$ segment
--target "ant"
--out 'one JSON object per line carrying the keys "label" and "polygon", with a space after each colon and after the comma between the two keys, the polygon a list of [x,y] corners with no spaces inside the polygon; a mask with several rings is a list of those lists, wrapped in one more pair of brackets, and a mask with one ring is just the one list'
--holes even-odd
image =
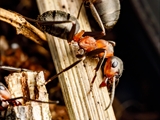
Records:
{"label": "ant", "polygon": [[[113,56],[114,49],[112,48],[115,46],[115,42],[111,41],[107,41],[102,39],[97,40],[90,36],[84,36],[83,38],[83,36],[85,32],[83,29],[82,31],[78,33],[73,37],[73,41],[77,43],[78,43],[79,48],[78,53],[76,56],[77,58],[81,58],[81,60],[79,60],[72,64],[67,70],[74,66],[80,62],[85,59],[85,56],[96,56],[102,58],[97,65],[96,69],[95,70],[95,75],[91,83],[91,85],[94,81],[96,76],[96,74],[98,70],[101,66],[103,61],[104,61],[104,58],[108,58],[112,56]],[[48,80],[46,83],[46,84],[51,81],[52,80]]]}
{"label": "ant", "polygon": [[[92,87],[94,82],[97,75],[97,72],[100,68],[105,59],[107,59],[106,63],[105,61],[105,66],[103,71],[105,78],[101,84],[100,83],[100,87],[104,87],[105,86],[109,87],[108,89],[112,88],[111,93],[111,100],[107,108],[106,108],[107,110],[111,103],[112,105],[114,95],[115,83],[116,82],[117,84],[120,76],[121,76],[123,69],[123,62],[119,58],[114,56],[114,51],[113,47],[115,46],[115,42],[111,41],[106,41],[102,39],[97,40],[90,36],[88,35],[94,35],[96,38],[96,34],[97,36],[105,35],[105,30],[104,26],[105,26],[104,22],[107,17],[105,15],[104,20],[101,15],[102,11],[97,8],[101,9],[101,7],[96,7],[96,5],[98,5],[102,6],[102,4],[98,3],[99,1],[94,2],[90,0],[84,0],[82,4],[86,3],[84,2],[89,2],[91,6],[90,7],[92,13],[96,20],[99,24],[102,30],[101,34],[97,34],[98,33],[97,31],[95,35],[94,33],[96,32],[86,32],[82,31],[78,33],[77,33],[79,29],[79,24],[76,18],[67,13],[60,11],[55,11],[57,10],[52,11],[48,11],[44,13],[38,17],[38,20],[26,19],[31,21],[36,22],[40,29],[52,35],[65,39],[70,43],[72,41],[77,42],[80,49],[78,51],[77,58],[81,59],[70,65],[70,66],[63,70],[61,72],[54,76],[45,83],[46,84],[62,73],[68,70],[79,63],[80,62],[84,60],[86,56],[90,56],[91,57],[95,56],[100,58],[100,59],[95,69],[95,74],[91,82],[90,89],[90,91],[92,91]],[[118,12],[113,11],[117,14],[115,20],[111,20],[114,24],[110,25],[110,23],[106,25],[108,29],[114,26],[115,23],[116,23],[119,16],[119,9],[117,10]],[[80,9],[77,17],[78,19],[80,11]],[[65,25],[69,23],[73,23],[69,25]],[[119,5],[119,1],[118,3],[114,2]],[[105,11],[107,14],[108,12]]]}
{"label": "ant", "polygon": [[[82,31],[78,33],[77,32],[79,29],[79,24],[77,20],[74,16],[72,16],[69,14],[62,11],[55,10],[53,11],[49,11],[45,12],[41,15],[38,18],[38,20],[34,20],[29,18],[26,18],[26,19],[37,23],[41,29],[42,29],[48,33],[56,36],[62,38],[67,39],[69,43],[73,40],[73,41],[78,43],[79,47],[83,49],[80,50],[84,50],[87,54],[87,52],[90,52],[95,55],[98,51],[95,50],[100,48],[105,50],[99,52],[99,57],[102,57],[103,59],[106,58],[113,56],[113,51],[114,53],[113,46],[115,46],[115,42],[111,41],[106,41],[102,39],[98,40],[96,40],[92,37],[88,36],[86,36],[89,32],[86,32]],[[71,22],[73,23],[72,26],[64,24],[64,23],[68,23],[66,22]],[[100,65],[98,64],[97,68],[98,69],[99,69],[103,60],[99,61]],[[103,53],[101,52],[105,52],[106,55],[103,57]],[[77,64],[81,61],[74,63],[73,65]],[[94,76],[94,78],[91,83],[93,83],[95,78]],[[85,37],[81,37],[84,35]],[[95,71],[97,72],[99,70],[97,70]],[[59,24],[61,25],[56,25]],[[60,21],[57,21],[58,20]],[[76,33],[78,34],[75,34]],[[78,58],[78,55],[77,56]],[[95,75],[96,77],[96,74]],[[92,84],[91,85],[92,87]]]}
{"label": "ant", "polygon": [[97,72],[100,68],[101,67],[103,62],[104,62],[104,59],[108,59],[107,60],[104,64],[103,73],[104,79],[100,85],[99,87],[103,87],[107,86],[109,92],[111,92],[111,99],[109,104],[105,110],[107,110],[112,103],[114,98],[115,88],[115,87],[118,83],[120,77],[121,77],[123,70],[123,63],[121,59],[115,56],[114,57],[113,51],[114,53],[113,47],[116,44],[112,41],[106,41],[102,39],[96,40],[93,37],[89,36],[84,36],[83,38],[84,31],[80,31],[82,32],[76,34],[73,38],[74,42],[77,42],[80,48],[78,53],[76,56],[81,59],[77,61],[72,64],[54,76],[52,77],[47,81],[44,83],[46,84],[48,83],[57,77],[62,73],[68,70],[73,67],[86,58],[86,56],[93,57],[95,56],[100,58],[100,59],[95,69],[95,74],[91,82],[90,89],[89,93],[90,92],[92,91],[93,84],[95,80],[97,73]]}

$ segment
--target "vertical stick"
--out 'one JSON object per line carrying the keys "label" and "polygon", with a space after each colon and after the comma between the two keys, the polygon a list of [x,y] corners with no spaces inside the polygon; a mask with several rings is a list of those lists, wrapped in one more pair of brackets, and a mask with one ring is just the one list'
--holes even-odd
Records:
{"label": "vertical stick", "polygon": [[[87,59],[83,62],[82,62],[73,68],[59,76],[59,80],[61,85],[62,90],[65,101],[68,111],[70,119],[71,120],[115,120],[115,118],[112,107],[110,107],[107,111],[103,111],[110,101],[107,90],[106,88],[99,89],[99,85],[102,81],[102,76],[101,71],[99,71],[97,77],[93,86],[93,90],[94,91],[89,94],[88,93],[90,89],[90,83],[94,75],[94,68],[96,67],[97,61],[93,59]],[[75,56],[76,52],[75,53],[76,49],[72,47],[74,46],[68,44],[66,40],[60,39],[47,34],[48,43],[52,54],[53,61],[55,65],[57,72],[59,72],[77,60]],[[78,0],[37,0],[38,7],[41,14],[49,10],[62,10],[62,11],[70,13],[72,15],[77,16],[80,5],[82,1]],[[84,8],[83,7],[79,18],[79,21],[81,29],[82,30],[89,31],[91,30],[88,22]]]}

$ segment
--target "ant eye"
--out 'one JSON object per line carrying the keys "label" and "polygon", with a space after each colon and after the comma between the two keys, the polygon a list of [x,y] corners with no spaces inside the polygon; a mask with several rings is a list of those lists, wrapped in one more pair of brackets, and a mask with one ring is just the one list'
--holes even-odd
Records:
{"label": "ant eye", "polygon": [[0,86],[0,90],[5,90],[5,87],[1,85]]}
{"label": "ant eye", "polygon": [[117,67],[118,63],[119,62],[115,61],[112,63],[112,67],[114,68]]}

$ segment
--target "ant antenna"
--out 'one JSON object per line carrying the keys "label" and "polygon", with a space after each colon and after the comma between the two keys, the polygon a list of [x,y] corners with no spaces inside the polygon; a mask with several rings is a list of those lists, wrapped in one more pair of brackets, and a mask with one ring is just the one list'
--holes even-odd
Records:
{"label": "ant antenna", "polygon": [[110,107],[113,102],[115,93],[115,79],[117,78],[113,77],[112,92],[111,90],[111,93],[110,102],[106,108],[105,110],[106,110]]}
{"label": "ant antenna", "polygon": [[8,101],[9,102],[19,99],[23,99],[27,98],[28,100],[29,101],[43,103],[54,104],[58,104],[60,102],[58,101],[49,101],[51,102],[38,100],[33,99],[29,99],[26,97],[15,97],[17,98],[13,98],[5,100],[1,100],[1,101],[6,102]]}
{"label": "ant antenna", "polygon": [[0,70],[1,69],[9,71],[31,71],[31,70],[23,68],[18,68],[10,66],[0,66]]}
{"label": "ant antenna", "polygon": [[81,9],[82,9],[82,5],[84,4],[85,0],[83,0],[83,1],[80,6],[77,17],[77,20],[79,18]]}

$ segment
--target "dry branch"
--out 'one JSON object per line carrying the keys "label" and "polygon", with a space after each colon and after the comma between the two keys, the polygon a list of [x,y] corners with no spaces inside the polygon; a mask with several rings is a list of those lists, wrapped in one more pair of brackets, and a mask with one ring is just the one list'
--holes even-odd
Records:
{"label": "dry branch", "polygon": [[46,42],[46,38],[45,34],[35,27],[25,20],[25,18],[21,15],[15,12],[4,10],[6,9],[0,8],[0,20],[1,20],[10,24],[16,28],[17,34],[21,34],[37,43],[37,44],[41,44],[39,45],[44,46],[45,43],[46,45],[47,40]]}
{"label": "dry branch", "polygon": [[[8,88],[12,96],[12,98],[20,97],[22,96],[30,99],[34,99],[42,101],[48,101],[48,96],[47,91],[45,86],[43,85],[45,81],[43,72],[18,72],[20,73],[15,73],[8,75],[10,76],[5,77],[5,79],[8,85]],[[21,99],[16,101],[20,101],[22,104],[21,106],[17,106],[8,108],[6,118],[6,120],[46,120],[51,120],[51,116],[49,108],[49,104],[44,103],[32,102],[27,99]]]}
{"label": "dry branch", "polygon": [[[115,118],[112,107],[111,107],[106,111],[104,111],[110,100],[108,94],[107,90],[108,89],[104,88],[99,89],[99,85],[102,81],[102,76],[101,71],[99,71],[95,82],[93,86],[93,90],[89,95],[88,93],[90,89],[90,83],[94,75],[94,69],[96,65],[97,61],[92,59],[88,59],[83,62],[82,62],[75,67],[59,76],[59,78],[63,94],[68,111],[70,119],[71,120],[115,120]],[[74,51],[78,50],[74,48],[68,44],[66,40],[60,39],[47,34],[47,38],[52,55],[52,56],[57,72],[59,72],[77,60],[75,56],[76,52]],[[38,7],[41,14],[49,10],[61,10],[65,12],[69,12],[72,15],[77,16],[79,7],[80,7],[81,1],[79,0],[37,0]],[[89,31],[91,30],[86,16],[84,8],[83,8],[80,15],[79,22],[82,30]]]}

